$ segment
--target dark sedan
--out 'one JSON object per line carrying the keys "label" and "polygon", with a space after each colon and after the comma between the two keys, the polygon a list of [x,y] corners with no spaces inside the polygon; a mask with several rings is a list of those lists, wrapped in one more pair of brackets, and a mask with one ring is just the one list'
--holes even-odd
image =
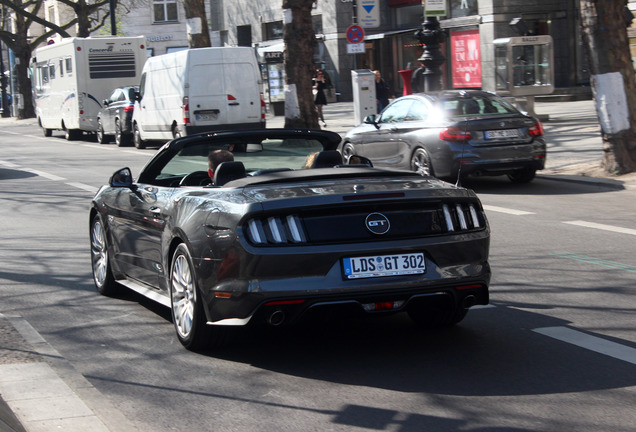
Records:
{"label": "dark sedan", "polygon": [[531,182],[537,171],[544,168],[546,157],[546,144],[544,140],[542,124],[536,119],[523,114],[505,99],[489,92],[470,90],[450,90],[432,94],[414,94],[396,99],[377,116],[368,116],[363,124],[351,130],[345,135],[341,150],[346,159],[354,153],[369,158],[375,166],[411,170],[455,182],[458,177],[488,175],[508,175],[511,181],[518,183]]}
{"label": "dark sedan", "polygon": [[[126,286],[170,308],[179,341],[190,350],[225,343],[235,326],[264,323],[274,326],[292,324],[310,314],[321,314],[328,309],[348,315],[356,313],[375,315],[407,312],[414,321],[425,326],[445,326],[461,322],[470,306],[489,303],[489,228],[481,203],[472,191],[411,172],[373,168],[367,159],[353,156],[346,165],[336,149],[342,138],[333,132],[271,129],[209,133],[175,139],[159,149],[134,182],[130,168],[119,169],[94,197],[90,212],[90,231],[93,275],[97,288],[104,295],[113,295]],[[222,162],[209,176],[208,157],[214,150],[230,150],[235,160]]]}
{"label": "dark sedan", "polygon": [[118,146],[124,146],[129,145],[132,141],[132,128],[131,121],[134,108],[135,95],[138,91],[138,86],[129,86],[115,89],[109,98],[103,101],[103,108],[98,114],[98,122],[97,139],[99,143],[104,144],[109,142],[113,135]]}

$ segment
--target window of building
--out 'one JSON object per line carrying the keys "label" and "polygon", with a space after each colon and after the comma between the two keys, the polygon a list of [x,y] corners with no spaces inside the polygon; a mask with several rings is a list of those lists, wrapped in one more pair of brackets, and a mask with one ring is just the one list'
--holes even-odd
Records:
{"label": "window of building", "polygon": [[283,38],[283,21],[276,21],[274,22],[264,23],[263,27],[264,40],[274,40]]}
{"label": "window of building", "polygon": [[252,44],[252,36],[251,25],[245,25],[241,26],[237,26],[237,46],[245,46],[250,47]]}
{"label": "window of building", "polygon": [[54,64],[50,64],[49,67],[49,75],[50,79],[55,79],[55,66]]}
{"label": "window of building", "polygon": [[65,70],[67,74],[67,75],[71,75],[73,71],[73,69],[72,58],[68,57],[69,58],[65,58]]}
{"label": "window of building", "polygon": [[60,77],[63,77],[64,75],[64,68],[63,70],[64,61],[65,60],[61,59],[59,61],[59,73]]}
{"label": "window of building", "polygon": [[154,23],[169,22],[174,22],[178,20],[177,11],[177,4],[176,0],[153,0],[154,16]]}
{"label": "window of building", "polygon": [[314,29],[314,33],[318,35],[323,33],[323,28],[322,15],[313,15],[312,18],[312,24]]}

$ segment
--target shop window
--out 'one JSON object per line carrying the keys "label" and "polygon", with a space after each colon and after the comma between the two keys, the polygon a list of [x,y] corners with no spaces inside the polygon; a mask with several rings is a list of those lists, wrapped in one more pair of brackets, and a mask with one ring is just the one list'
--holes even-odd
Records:
{"label": "shop window", "polygon": [[177,9],[177,4],[176,0],[153,0],[154,16],[154,23],[169,22],[174,22],[178,20]]}
{"label": "shop window", "polygon": [[312,18],[312,23],[314,30],[314,34],[318,35],[324,33],[323,28],[322,15],[313,15]]}

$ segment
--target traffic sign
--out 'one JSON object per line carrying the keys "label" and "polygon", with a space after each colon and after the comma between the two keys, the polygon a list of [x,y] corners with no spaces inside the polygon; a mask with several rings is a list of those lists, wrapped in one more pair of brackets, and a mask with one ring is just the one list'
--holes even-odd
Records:
{"label": "traffic sign", "polygon": [[346,32],[347,42],[354,44],[362,43],[364,40],[364,32],[363,28],[358,25],[351,25]]}

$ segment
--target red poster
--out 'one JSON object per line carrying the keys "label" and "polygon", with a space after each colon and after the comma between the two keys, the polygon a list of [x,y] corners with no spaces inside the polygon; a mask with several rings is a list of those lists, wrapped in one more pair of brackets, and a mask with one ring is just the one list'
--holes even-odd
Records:
{"label": "red poster", "polygon": [[469,30],[467,31],[459,31],[451,33],[451,50],[452,78],[453,88],[482,87],[481,71],[480,38],[478,30]]}

